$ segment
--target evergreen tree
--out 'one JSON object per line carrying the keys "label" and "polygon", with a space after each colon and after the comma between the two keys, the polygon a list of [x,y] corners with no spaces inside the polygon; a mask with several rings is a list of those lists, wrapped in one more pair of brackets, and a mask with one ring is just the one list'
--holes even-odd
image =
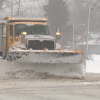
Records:
{"label": "evergreen tree", "polygon": [[44,7],[44,8],[46,12],[45,16],[49,17],[48,18],[48,22],[50,23],[50,28],[52,36],[53,35],[55,35],[57,28],[60,28],[61,31],[64,36],[64,33],[66,30],[68,19],[68,14],[69,16],[67,9],[66,2],[63,0],[49,0],[49,4]]}

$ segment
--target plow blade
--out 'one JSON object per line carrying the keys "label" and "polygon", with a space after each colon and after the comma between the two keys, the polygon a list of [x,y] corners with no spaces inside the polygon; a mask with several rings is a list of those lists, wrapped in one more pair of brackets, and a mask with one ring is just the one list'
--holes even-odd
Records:
{"label": "plow blade", "polygon": [[52,76],[53,77],[68,77],[79,78],[83,78],[85,77],[86,69],[86,60],[84,54],[84,53],[66,53],[51,53],[43,52],[27,53],[18,52],[14,53],[9,53],[7,56],[7,60],[9,61],[0,61],[1,66],[0,67],[0,78],[47,78]]}
{"label": "plow blade", "polygon": [[36,63],[81,63],[84,58],[84,54],[82,53],[75,53],[61,52],[26,52],[28,53],[24,52],[11,52],[10,54],[10,51],[7,55],[7,60],[10,61],[17,62],[21,62]]}

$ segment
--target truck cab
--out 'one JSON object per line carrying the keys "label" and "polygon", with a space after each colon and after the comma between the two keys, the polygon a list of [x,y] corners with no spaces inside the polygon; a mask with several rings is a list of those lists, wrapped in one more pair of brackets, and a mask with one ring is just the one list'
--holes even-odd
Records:
{"label": "truck cab", "polygon": [[[37,50],[42,50],[46,49],[51,50],[55,50],[56,48],[56,38],[53,37],[50,33],[49,27],[47,23],[46,24],[47,19],[45,18],[18,18],[6,17],[4,21],[3,19],[3,23],[0,23],[1,27],[0,31],[3,31],[1,32],[0,33],[0,42],[1,40],[0,45],[1,45],[0,48],[0,52],[4,54],[2,55],[6,55],[6,52],[10,50],[14,50],[18,49],[23,50],[30,50],[28,49]],[[5,41],[5,42],[2,41],[6,40]]]}

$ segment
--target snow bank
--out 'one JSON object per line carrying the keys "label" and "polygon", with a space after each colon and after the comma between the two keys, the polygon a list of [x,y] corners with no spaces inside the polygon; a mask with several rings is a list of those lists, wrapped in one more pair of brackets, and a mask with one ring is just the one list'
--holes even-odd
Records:
{"label": "snow bank", "polygon": [[93,60],[87,60],[86,63],[86,72],[93,73],[100,73],[100,55],[92,55]]}

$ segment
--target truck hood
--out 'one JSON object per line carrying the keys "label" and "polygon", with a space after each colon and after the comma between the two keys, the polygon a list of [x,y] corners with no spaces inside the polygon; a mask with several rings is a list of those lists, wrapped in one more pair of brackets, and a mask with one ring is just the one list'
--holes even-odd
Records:
{"label": "truck hood", "polygon": [[27,35],[26,34],[25,39],[31,40],[38,39],[43,39],[52,40],[56,39],[52,36],[50,35]]}

